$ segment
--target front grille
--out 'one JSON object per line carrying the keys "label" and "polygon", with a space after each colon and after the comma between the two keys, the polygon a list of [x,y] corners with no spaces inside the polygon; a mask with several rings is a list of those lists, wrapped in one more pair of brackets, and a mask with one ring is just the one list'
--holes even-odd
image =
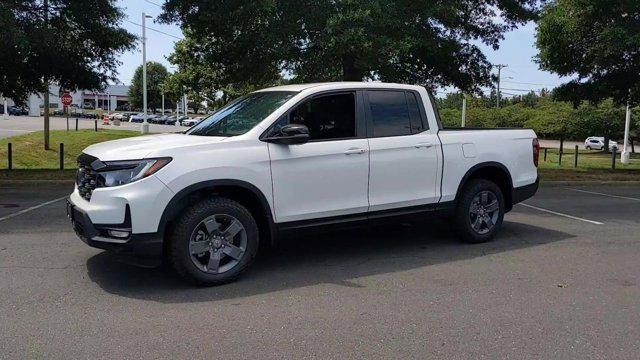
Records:
{"label": "front grille", "polygon": [[76,183],[80,194],[85,200],[90,201],[92,194],[93,190],[97,187],[97,172],[93,169],[92,164],[97,158],[90,156],[86,154],[81,154],[78,158],[78,167],[76,179]]}

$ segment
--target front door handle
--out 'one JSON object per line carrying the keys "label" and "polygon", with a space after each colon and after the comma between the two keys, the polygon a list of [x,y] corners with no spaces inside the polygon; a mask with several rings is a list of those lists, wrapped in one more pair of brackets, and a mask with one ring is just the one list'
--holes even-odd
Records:
{"label": "front door handle", "polygon": [[347,155],[358,154],[362,154],[366,153],[367,150],[366,150],[362,148],[350,148],[343,153]]}
{"label": "front door handle", "polygon": [[434,144],[429,142],[425,142],[423,143],[419,143],[415,145],[414,144],[415,148],[430,148],[434,146]]}

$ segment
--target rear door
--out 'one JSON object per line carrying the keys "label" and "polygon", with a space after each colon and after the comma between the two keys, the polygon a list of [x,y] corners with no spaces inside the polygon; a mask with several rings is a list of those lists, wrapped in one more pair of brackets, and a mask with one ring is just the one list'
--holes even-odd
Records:
{"label": "rear door", "polygon": [[369,200],[370,204],[370,211],[374,211],[437,203],[440,195],[440,187],[438,182],[440,170],[439,160],[441,151],[436,129],[429,129],[426,113],[419,94],[415,91],[393,90],[367,90],[365,96],[365,104],[370,154]]}
{"label": "rear door", "polygon": [[340,91],[319,94],[303,100],[273,125],[271,131],[277,132],[278,127],[293,123],[306,125],[309,129],[311,139],[308,143],[297,145],[268,144],[271,161],[275,214],[277,222],[286,222],[362,213],[368,211],[368,178],[369,168],[368,145],[364,123],[362,91]]}

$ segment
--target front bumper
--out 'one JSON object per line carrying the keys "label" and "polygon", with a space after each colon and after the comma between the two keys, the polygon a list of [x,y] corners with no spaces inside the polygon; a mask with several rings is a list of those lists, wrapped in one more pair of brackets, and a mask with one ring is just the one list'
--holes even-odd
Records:
{"label": "front bumper", "polygon": [[[137,258],[156,259],[161,259],[163,250],[163,239],[160,233],[153,233],[131,234],[131,227],[130,212],[127,206],[124,223],[118,224],[94,224],[89,217],[86,212],[76,206],[69,200],[67,200],[67,216],[71,221],[74,231],[81,240],[90,246],[127,256],[132,256]],[[116,230],[130,233],[127,238],[118,238],[110,236],[108,230]]]}

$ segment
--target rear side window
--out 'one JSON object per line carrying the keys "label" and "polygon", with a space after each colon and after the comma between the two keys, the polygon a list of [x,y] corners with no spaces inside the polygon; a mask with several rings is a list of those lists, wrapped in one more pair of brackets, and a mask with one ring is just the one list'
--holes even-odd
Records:
{"label": "rear side window", "polygon": [[292,111],[289,116],[289,123],[306,125],[309,129],[310,137],[311,140],[323,140],[352,138],[356,136],[355,92],[344,93],[327,95],[314,98],[301,104]]}
{"label": "rear side window", "polygon": [[412,92],[372,90],[367,92],[371,117],[372,131],[371,136],[376,137],[385,137],[409,135],[413,133],[418,133],[424,131],[425,127],[422,121],[416,96]]}

